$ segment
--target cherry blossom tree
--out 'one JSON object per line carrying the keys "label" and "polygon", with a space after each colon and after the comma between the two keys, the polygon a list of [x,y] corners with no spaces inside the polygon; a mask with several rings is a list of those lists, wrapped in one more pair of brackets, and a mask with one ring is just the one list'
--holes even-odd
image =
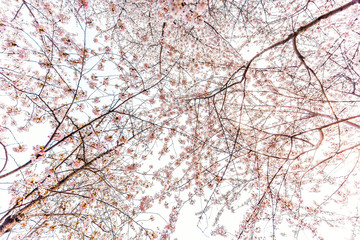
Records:
{"label": "cherry blossom tree", "polygon": [[[351,225],[347,234],[354,239],[359,235],[359,214],[356,207],[348,213],[341,209],[359,200],[359,169],[360,101],[359,0],[320,1],[302,0],[294,1],[242,0],[236,1],[196,0],[120,1],[99,0],[27,1],[3,0],[0,17],[1,61],[0,72],[1,110],[0,143],[2,150],[0,174],[1,181],[12,181],[9,191],[12,197],[9,207],[1,213],[0,236],[19,239],[169,239],[175,233],[179,218],[186,205],[197,206],[198,225],[204,233],[231,239],[288,239],[307,234],[317,239],[323,239],[324,228],[334,232]],[[42,142],[31,141],[34,135],[44,135]]]}

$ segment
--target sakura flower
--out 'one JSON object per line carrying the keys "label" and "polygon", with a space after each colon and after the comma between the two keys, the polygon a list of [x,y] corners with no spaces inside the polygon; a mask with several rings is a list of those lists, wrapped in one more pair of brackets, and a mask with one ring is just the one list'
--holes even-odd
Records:
{"label": "sakura flower", "polygon": [[79,168],[81,165],[81,161],[79,159],[75,159],[72,163],[72,167],[75,168]]}
{"label": "sakura flower", "polygon": [[86,9],[90,8],[89,7],[89,1],[87,0],[79,0],[78,3],[80,7],[84,7]]}
{"label": "sakura flower", "polygon": [[97,69],[99,70],[103,70],[104,68],[103,64],[101,62],[99,65],[98,63]]}
{"label": "sakura flower", "polygon": [[22,152],[26,151],[26,149],[24,145],[18,145],[20,146],[16,147],[13,148],[14,152]]}
{"label": "sakura flower", "polygon": [[105,136],[105,138],[104,139],[108,142],[112,142],[113,141],[113,137],[111,136]]}
{"label": "sakura flower", "polygon": [[37,24],[36,29],[39,34],[44,34],[45,32],[45,27],[40,25],[38,25]]}
{"label": "sakura flower", "polygon": [[116,123],[120,123],[121,120],[121,116],[117,116],[113,118],[112,121],[112,122]]}
{"label": "sakura flower", "polygon": [[93,107],[95,108],[91,111],[96,115],[100,115],[100,109],[98,107]]}

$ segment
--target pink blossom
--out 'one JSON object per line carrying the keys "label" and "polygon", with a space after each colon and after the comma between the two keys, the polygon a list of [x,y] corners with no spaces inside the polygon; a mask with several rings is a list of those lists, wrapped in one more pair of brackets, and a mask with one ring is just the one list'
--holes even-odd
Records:
{"label": "pink blossom", "polygon": [[108,142],[112,142],[113,141],[113,137],[111,136],[105,136],[105,138],[104,139]]}
{"label": "pink blossom", "polygon": [[104,68],[103,64],[101,62],[99,65],[98,63],[97,69],[99,70],[103,70]]}
{"label": "pink blossom", "polygon": [[86,9],[90,8],[89,7],[89,1],[87,0],[79,0],[78,3],[80,7],[84,7]]}
{"label": "pink blossom", "polygon": [[75,159],[72,164],[72,167],[75,168],[79,168],[81,165],[81,161],[79,159]]}
{"label": "pink blossom", "polygon": [[112,121],[112,122],[116,123],[120,123],[121,121],[121,116],[117,116],[113,118]]}
{"label": "pink blossom", "polygon": [[40,25],[36,25],[36,29],[39,34],[44,34],[45,32],[45,27]]}
{"label": "pink blossom", "polygon": [[19,145],[18,147],[14,147],[13,150],[16,152],[22,152],[26,151],[26,147],[23,145]]}
{"label": "pink blossom", "polygon": [[98,107],[93,107],[95,108],[91,111],[96,115],[99,115],[100,113],[100,111]]}

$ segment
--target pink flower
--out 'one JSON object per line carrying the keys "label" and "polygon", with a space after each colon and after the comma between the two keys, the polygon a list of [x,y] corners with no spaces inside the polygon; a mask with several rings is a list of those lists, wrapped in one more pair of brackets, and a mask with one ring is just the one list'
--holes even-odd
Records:
{"label": "pink flower", "polygon": [[109,142],[112,142],[113,141],[113,137],[111,136],[105,136],[105,138],[104,139]]}
{"label": "pink flower", "polygon": [[99,65],[98,63],[97,69],[99,70],[103,70],[104,68],[103,64],[101,62]]}
{"label": "pink flower", "polygon": [[19,145],[18,147],[14,147],[13,150],[16,152],[22,152],[26,151],[26,149],[24,145]]}
{"label": "pink flower", "polygon": [[82,6],[86,9],[90,8],[89,7],[89,1],[87,0],[79,0],[78,3],[81,8]]}
{"label": "pink flower", "polygon": [[76,169],[77,168],[78,168],[82,165],[80,160],[79,159],[75,159],[72,164],[72,167]]}
{"label": "pink flower", "polygon": [[100,109],[99,111],[98,107],[93,107],[95,108],[91,111],[96,115],[100,115]]}
{"label": "pink flower", "polygon": [[117,116],[113,118],[112,121],[112,122],[116,123],[120,123],[121,121],[121,116]]}
{"label": "pink flower", "polygon": [[64,37],[60,39],[65,43],[65,44],[70,46],[72,42],[72,40],[71,39],[67,37]]}
{"label": "pink flower", "polygon": [[44,34],[45,32],[45,27],[40,25],[38,25],[37,24],[36,29],[39,34]]}

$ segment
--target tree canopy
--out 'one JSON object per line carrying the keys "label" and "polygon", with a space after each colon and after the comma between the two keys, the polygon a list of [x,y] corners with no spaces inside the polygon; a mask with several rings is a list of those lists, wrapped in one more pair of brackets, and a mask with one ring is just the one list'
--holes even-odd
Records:
{"label": "tree canopy", "polygon": [[[356,204],[359,200],[360,102],[360,48],[359,0],[282,0],[154,0],[58,0],[1,0],[0,19],[0,146],[0,183],[12,182],[9,188],[1,191],[1,195],[11,194],[10,206],[0,213],[0,235],[15,239],[172,239],[184,206],[193,205],[199,210],[193,215],[210,226],[203,230],[205,234],[232,239],[295,239],[305,233],[316,239],[322,239],[324,234],[347,228],[346,236],[356,238],[360,232],[359,213]],[[345,206],[354,206],[351,212],[342,211]]]}

